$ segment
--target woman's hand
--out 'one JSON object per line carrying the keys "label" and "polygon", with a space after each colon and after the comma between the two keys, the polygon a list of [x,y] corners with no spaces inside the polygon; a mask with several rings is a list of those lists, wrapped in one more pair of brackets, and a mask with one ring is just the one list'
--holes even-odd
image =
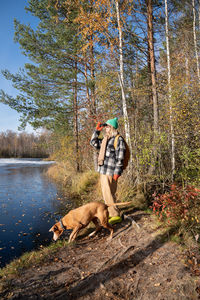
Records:
{"label": "woman's hand", "polygon": [[101,131],[103,128],[102,123],[100,122],[98,122],[96,128],[97,131]]}
{"label": "woman's hand", "polygon": [[121,175],[114,174],[113,177],[113,178],[116,182],[120,176]]}

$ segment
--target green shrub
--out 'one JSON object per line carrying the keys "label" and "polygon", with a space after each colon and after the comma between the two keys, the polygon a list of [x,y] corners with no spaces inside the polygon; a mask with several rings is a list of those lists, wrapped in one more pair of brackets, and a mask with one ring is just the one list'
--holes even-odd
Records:
{"label": "green shrub", "polygon": [[182,152],[180,156],[180,165],[179,169],[177,173],[181,180],[182,184],[197,184],[197,186],[200,182],[200,149],[191,149],[186,146],[184,146],[182,150]]}

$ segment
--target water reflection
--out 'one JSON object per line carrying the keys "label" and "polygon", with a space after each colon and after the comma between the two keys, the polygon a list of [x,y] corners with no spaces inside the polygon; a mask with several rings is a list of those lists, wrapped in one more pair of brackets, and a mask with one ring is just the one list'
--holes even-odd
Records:
{"label": "water reflection", "polygon": [[40,160],[36,160],[36,164],[33,160],[27,162],[22,159],[22,163],[13,161],[13,162],[1,163],[0,159],[0,244],[0,262],[2,267],[11,260],[16,257],[19,257],[23,252],[38,248],[42,245],[46,245],[52,240],[52,234],[48,232],[55,220],[66,213],[66,205],[67,199],[64,198],[61,192],[58,188],[45,174],[45,172],[49,166],[49,164],[43,164]]}

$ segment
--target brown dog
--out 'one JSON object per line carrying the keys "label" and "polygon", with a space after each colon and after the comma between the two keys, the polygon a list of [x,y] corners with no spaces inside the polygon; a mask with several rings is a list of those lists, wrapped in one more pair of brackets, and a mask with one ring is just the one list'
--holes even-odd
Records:
{"label": "brown dog", "polygon": [[[108,209],[108,205],[105,204],[101,202],[91,202],[78,208],[72,210],[53,226],[51,228],[49,231],[54,233],[53,238],[56,241],[61,235],[65,229],[71,229],[73,230],[69,238],[69,242],[73,241],[76,237],[80,230],[84,228],[92,221],[95,225],[96,229],[90,236],[94,235],[94,234],[100,230],[102,226],[110,231],[110,235],[109,239],[112,239],[113,233],[113,228],[108,222],[109,216]],[[115,205],[124,205],[132,203],[130,202],[125,202],[123,203],[118,203],[112,204]]]}

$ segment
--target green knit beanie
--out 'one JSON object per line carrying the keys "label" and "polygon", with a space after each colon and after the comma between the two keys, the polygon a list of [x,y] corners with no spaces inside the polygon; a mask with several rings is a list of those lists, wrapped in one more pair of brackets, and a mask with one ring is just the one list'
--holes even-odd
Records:
{"label": "green knit beanie", "polygon": [[107,124],[113,126],[116,130],[118,127],[118,119],[116,116],[116,118],[108,120],[106,123]]}

